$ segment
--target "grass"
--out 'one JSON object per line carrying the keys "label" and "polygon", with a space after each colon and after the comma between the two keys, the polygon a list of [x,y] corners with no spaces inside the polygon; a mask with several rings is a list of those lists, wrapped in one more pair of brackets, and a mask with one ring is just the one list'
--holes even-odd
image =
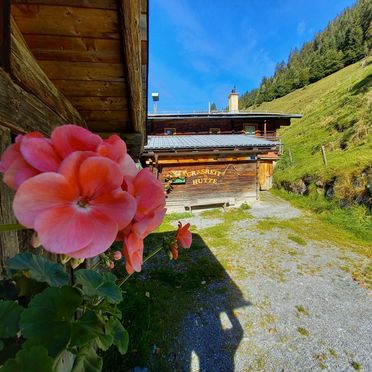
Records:
{"label": "grass", "polygon": [[306,241],[302,238],[296,235],[289,234],[288,236],[288,240],[289,239],[302,246],[306,246]]}
{"label": "grass", "polygon": [[[359,176],[365,168],[371,166],[372,136],[371,126],[372,120],[372,94],[371,85],[372,65],[370,60],[366,67],[362,68],[359,62],[349,66],[317,82],[295,91],[283,97],[263,104],[256,109],[260,111],[271,111],[297,113],[303,113],[303,118],[293,120],[292,125],[280,130],[280,135],[285,147],[285,152],[277,167],[275,175],[275,182],[279,184],[286,181],[293,181],[308,176],[328,182],[336,176],[339,187],[337,191],[341,199],[350,189],[349,181],[355,175]],[[328,163],[328,167],[324,166],[321,154],[321,146],[325,146]],[[293,157],[293,165],[289,160],[288,149],[290,149]]]}
{"label": "grass", "polygon": [[299,333],[303,336],[307,337],[309,336],[309,332],[306,328],[300,327],[297,328],[298,333]]}
{"label": "grass", "polygon": [[[331,230],[330,232],[337,230],[339,234],[355,241],[356,244],[367,245],[372,246],[372,218],[367,212],[366,208],[359,206],[355,206],[348,208],[340,208],[334,201],[333,203],[326,200],[321,195],[311,195],[307,197],[300,196],[281,190],[272,190],[272,193],[281,197],[289,201],[297,207],[312,211],[317,219],[326,224]],[[372,250],[368,252],[372,256]]]}

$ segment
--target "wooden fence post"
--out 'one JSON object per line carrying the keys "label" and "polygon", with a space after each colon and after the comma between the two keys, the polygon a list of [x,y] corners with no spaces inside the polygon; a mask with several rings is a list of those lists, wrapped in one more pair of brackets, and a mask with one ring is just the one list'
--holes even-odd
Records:
{"label": "wooden fence post", "polygon": [[289,148],[288,150],[290,162],[291,166],[293,163],[293,159],[291,149]]}
{"label": "wooden fence post", "polygon": [[322,144],[321,149],[321,150],[323,161],[325,166],[329,165],[328,164],[326,156],[326,153],[325,148]]}

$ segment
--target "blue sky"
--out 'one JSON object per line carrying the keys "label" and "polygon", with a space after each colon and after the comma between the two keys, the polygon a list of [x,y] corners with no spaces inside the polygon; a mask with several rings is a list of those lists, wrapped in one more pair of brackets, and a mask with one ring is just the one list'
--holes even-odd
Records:
{"label": "blue sky", "polygon": [[328,23],[345,8],[354,4],[356,0],[193,0],[150,0],[150,19],[149,110],[152,111],[151,92],[160,92],[159,111],[182,111],[207,110],[209,102],[215,102],[218,108],[227,107],[227,95],[235,84],[239,94],[258,86],[263,76],[271,76],[277,63],[282,60],[286,60],[291,50],[296,47],[300,48],[304,42],[311,40],[316,33],[325,28]]}

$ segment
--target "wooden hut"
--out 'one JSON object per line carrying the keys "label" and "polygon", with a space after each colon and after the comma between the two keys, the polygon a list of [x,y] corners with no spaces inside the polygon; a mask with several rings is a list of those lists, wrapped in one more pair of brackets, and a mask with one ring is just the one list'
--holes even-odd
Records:
{"label": "wooden hut", "polygon": [[[126,140],[130,154],[137,159],[142,151],[146,136],[148,47],[147,43],[148,5],[146,0],[1,0],[0,25],[0,153],[12,142],[17,134],[37,130],[48,135],[54,127],[64,123],[76,123],[104,136],[114,132]],[[0,255],[3,260],[14,254],[22,243],[20,233],[0,233]],[[0,183],[0,223],[15,223],[11,208],[12,193]]]}
{"label": "wooden hut", "polygon": [[[149,165],[168,188],[167,203],[169,208],[179,209],[218,204],[227,205],[236,205],[258,199],[260,190],[269,190],[272,184],[273,169],[281,151],[281,145],[277,132],[280,127],[290,125],[292,118],[301,118],[299,114],[240,112],[236,110],[225,112],[189,113],[177,114],[151,114],[148,118],[148,143],[142,156],[143,160]],[[231,93],[228,99],[237,97],[237,93]]]}

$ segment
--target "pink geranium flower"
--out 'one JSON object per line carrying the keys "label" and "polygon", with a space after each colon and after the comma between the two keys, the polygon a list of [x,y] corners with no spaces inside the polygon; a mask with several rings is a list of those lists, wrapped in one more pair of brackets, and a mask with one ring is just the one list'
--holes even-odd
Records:
{"label": "pink geranium flower", "polygon": [[190,231],[189,230],[190,226],[190,222],[185,225],[183,227],[181,222],[178,223],[178,228],[176,236],[176,239],[179,245],[183,248],[190,248],[192,241],[192,235]]}
{"label": "pink geranium flower", "polygon": [[166,212],[165,205],[165,196],[161,182],[156,179],[155,175],[151,173],[148,168],[141,170],[131,182],[127,177],[124,184],[125,188],[135,197],[137,204],[137,210],[131,225],[126,229],[122,231],[119,235],[124,241],[124,254],[126,261],[126,269],[129,274],[135,271],[141,271],[141,267],[143,260],[143,256],[144,238],[157,228],[161,224]]}
{"label": "pink geranium flower", "polygon": [[37,231],[40,241],[46,250],[55,253],[64,254],[76,258],[89,258],[106,251],[116,238],[118,231],[124,229],[132,220],[136,211],[136,203],[134,198],[120,187],[124,179],[117,163],[110,159],[98,156],[93,152],[86,151],[84,152],[73,152],[61,163],[58,172],[47,172],[34,176],[23,183],[18,189],[15,196],[13,207],[16,216],[20,223]]}
{"label": "pink geranium flower", "polygon": [[[16,138],[16,142],[8,147],[2,155],[0,162],[0,170],[3,174],[3,182],[9,187],[16,190],[22,182],[42,172],[45,167],[36,167],[25,159],[23,154],[29,155],[28,151],[30,148],[30,141],[36,140],[46,143],[47,139],[44,138],[40,132],[33,132],[26,135],[18,135]],[[33,158],[32,154],[27,157]],[[42,157],[38,158],[42,160]]]}

